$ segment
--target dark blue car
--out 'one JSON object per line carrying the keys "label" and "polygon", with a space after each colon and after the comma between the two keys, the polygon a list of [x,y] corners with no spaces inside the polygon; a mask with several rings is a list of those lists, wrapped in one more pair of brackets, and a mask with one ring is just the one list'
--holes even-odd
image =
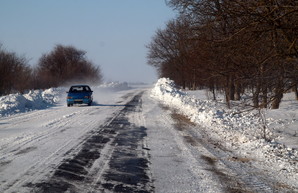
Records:
{"label": "dark blue car", "polygon": [[92,95],[93,91],[91,89],[88,85],[74,85],[70,87],[67,97],[67,107],[72,106],[75,104],[86,104],[89,106],[91,106],[93,100],[93,96]]}

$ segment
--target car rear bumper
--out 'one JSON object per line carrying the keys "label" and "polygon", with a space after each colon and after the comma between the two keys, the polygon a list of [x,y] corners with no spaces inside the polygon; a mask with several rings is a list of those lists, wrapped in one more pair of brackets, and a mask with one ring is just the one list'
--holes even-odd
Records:
{"label": "car rear bumper", "polygon": [[92,103],[92,100],[88,99],[67,99],[67,104],[72,104],[70,105],[75,104],[87,104]]}

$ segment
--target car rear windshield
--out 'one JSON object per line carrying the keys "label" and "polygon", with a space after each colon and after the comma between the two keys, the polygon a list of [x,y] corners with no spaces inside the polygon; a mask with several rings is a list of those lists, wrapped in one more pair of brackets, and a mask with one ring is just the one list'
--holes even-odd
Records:
{"label": "car rear windshield", "polygon": [[89,92],[92,90],[87,86],[73,86],[70,88],[70,92]]}

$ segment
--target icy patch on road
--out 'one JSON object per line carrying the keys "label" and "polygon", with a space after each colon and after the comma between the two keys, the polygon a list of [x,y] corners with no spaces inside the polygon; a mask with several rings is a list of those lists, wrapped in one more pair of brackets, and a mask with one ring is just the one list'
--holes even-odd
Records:
{"label": "icy patch on road", "polygon": [[[272,140],[264,140],[263,137],[264,132],[261,128],[261,124],[259,116],[257,116],[257,112],[247,112],[243,113],[236,108],[229,109],[222,103],[210,100],[203,100],[193,96],[191,96],[177,88],[172,80],[165,78],[160,78],[151,92],[151,97],[152,97],[161,101],[165,104],[176,109],[181,113],[187,116],[194,122],[206,128],[206,132],[210,138],[217,140],[222,145],[235,152],[240,156],[249,158],[253,160],[257,160],[260,164],[269,168],[274,172],[276,176],[283,177],[283,181],[287,181],[293,186],[298,187],[298,153],[297,149],[288,147],[283,144],[278,143],[279,135],[273,128],[266,130],[266,135]],[[271,118],[266,120],[269,125],[274,125],[275,128],[282,128],[283,121]]]}

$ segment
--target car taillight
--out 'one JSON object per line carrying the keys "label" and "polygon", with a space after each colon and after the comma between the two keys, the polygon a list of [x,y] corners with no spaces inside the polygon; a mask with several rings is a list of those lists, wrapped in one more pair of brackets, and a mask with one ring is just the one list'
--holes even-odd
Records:
{"label": "car taillight", "polygon": [[90,97],[91,96],[86,96],[83,98],[85,98],[89,99]]}
{"label": "car taillight", "polygon": [[72,99],[72,97],[71,96],[67,96],[67,99]]}

